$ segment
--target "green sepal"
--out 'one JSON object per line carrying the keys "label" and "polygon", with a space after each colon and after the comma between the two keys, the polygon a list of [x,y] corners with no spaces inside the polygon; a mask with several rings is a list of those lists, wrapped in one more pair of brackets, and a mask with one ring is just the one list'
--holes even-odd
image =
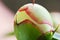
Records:
{"label": "green sepal", "polygon": [[36,28],[34,27],[37,27],[30,23],[22,23],[20,24],[17,25],[17,23],[14,27],[14,30],[17,40],[37,40],[40,35],[41,35],[40,31]]}
{"label": "green sepal", "polygon": [[47,33],[42,35],[37,39],[40,40],[52,40],[53,36],[52,37],[53,33],[54,32],[49,32]]}
{"label": "green sepal", "polygon": [[51,39],[53,40],[57,40],[59,39],[53,38]]}

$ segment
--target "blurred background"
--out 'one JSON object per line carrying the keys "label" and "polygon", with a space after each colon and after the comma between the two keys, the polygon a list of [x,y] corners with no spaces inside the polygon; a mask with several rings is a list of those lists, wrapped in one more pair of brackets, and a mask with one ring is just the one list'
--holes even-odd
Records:
{"label": "blurred background", "polygon": [[[14,15],[15,15],[17,10],[22,6],[25,4],[30,3],[32,3],[32,0],[0,0],[0,40],[16,40],[16,37],[15,36],[9,37],[3,37],[3,35],[5,35],[7,33],[14,31],[13,23]],[[43,6],[50,12],[57,24],[60,24],[60,0],[36,0],[36,3],[42,5]],[[60,28],[58,29],[59,30],[60,30]],[[60,32],[60,31],[57,31],[59,32]]]}

